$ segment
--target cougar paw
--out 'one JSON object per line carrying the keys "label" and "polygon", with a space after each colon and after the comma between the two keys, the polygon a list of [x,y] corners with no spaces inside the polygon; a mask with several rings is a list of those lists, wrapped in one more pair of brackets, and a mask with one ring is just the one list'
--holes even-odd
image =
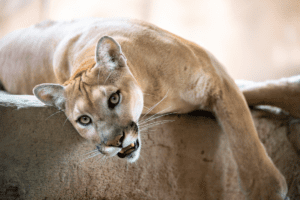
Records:
{"label": "cougar paw", "polygon": [[264,177],[263,179],[259,180],[254,180],[254,181],[250,190],[248,190],[248,198],[246,199],[253,200],[288,200],[290,199],[286,196],[287,192],[287,187],[286,182],[283,176],[279,175],[280,176],[270,177],[268,178]]}

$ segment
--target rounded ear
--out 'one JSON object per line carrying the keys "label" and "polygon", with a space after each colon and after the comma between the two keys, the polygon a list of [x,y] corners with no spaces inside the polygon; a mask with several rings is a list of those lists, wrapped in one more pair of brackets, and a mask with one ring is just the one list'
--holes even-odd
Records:
{"label": "rounded ear", "polygon": [[64,86],[57,84],[52,84],[44,83],[46,84],[41,84],[34,87],[33,92],[36,97],[42,102],[47,105],[54,106],[61,110],[64,110],[65,108],[65,99],[66,101],[64,94],[65,89]]}
{"label": "rounded ear", "polygon": [[107,36],[103,36],[98,42],[96,48],[96,54],[95,52],[96,58],[95,57],[96,61],[99,65],[99,66],[103,66],[109,68],[109,69],[113,69],[116,67],[121,66],[119,67],[125,66],[126,60],[125,56],[122,53],[121,47],[117,41],[116,41],[111,37]]}

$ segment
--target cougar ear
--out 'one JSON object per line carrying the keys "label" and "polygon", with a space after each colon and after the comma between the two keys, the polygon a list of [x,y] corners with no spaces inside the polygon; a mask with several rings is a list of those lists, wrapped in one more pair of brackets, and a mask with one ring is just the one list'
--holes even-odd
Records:
{"label": "cougar ear", "polygon": [[34,87],[33,92],[36,97],[45,104],[47,105],[54,106],[61,110],[64,110],[65,108],[65,100],[64,93],[65,89],[64,86],[57,84],[49,84],[45,83],[47,84],[41,84]]}
{"label": "cougar ear", "polygon": [[126,60],[125,56],[122,53],[121,46],[111,37],[107,36],[103,36],[98,42],[96,48],[96,54],[95,52],[96,57],[96,61],[99,66],[103,66],[112,69],[119,66],[120,67],[125,66]]}

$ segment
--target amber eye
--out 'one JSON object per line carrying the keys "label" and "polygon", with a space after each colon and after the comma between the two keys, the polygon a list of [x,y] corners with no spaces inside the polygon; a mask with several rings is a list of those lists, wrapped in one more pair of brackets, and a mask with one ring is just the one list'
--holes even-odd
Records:
{"label": "amber eye", "polygon": [[90,124],[92,120],[91,119],[91,118],[85,115],[80,117],[79,117],[77,121],[78,122],[82,125],[86,126]]}
{"label": "amber eye", "polygon": [[120,93],[119,91],[117,92],[112,94],[109,99],[108,105],[110,108],[114,108],[120,101]]}

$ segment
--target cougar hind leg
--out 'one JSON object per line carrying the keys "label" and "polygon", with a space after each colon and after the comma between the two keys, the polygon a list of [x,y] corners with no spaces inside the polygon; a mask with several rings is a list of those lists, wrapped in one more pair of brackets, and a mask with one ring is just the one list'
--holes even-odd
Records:
{"label": "cougar hind leg", "polygon": [[213,109],[223,130],[227,135],[231,150],[238,167],[238,172],[242,189],[245,193],[248,199],[262,199],[283,200],[287,192],[287,185],[284,177],[276,167],[267,154],[265,149],[259,139],[252,117],[242,93],[229,78],[224,78],[218,88],[220,88],[222,92],[216,98],[213,105]]}

